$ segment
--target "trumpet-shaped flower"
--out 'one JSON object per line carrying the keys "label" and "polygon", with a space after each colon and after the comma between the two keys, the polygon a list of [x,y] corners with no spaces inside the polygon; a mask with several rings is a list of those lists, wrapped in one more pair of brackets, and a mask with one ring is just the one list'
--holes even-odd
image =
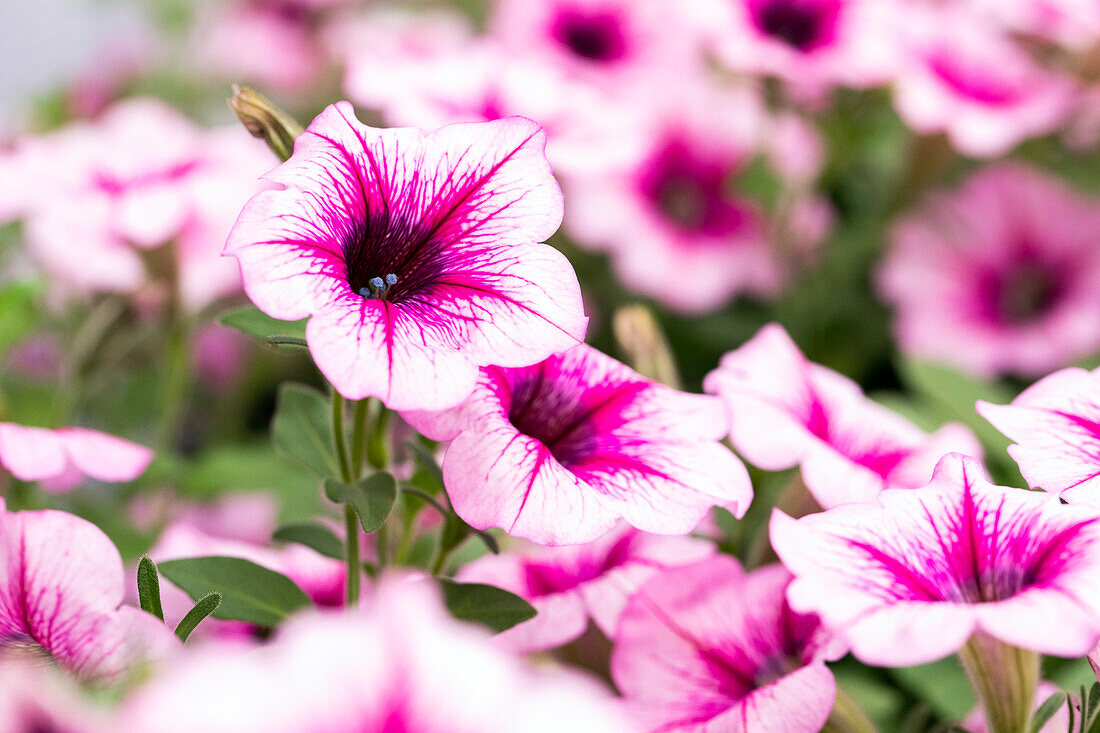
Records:
{"label": "trumpet-shaped flower", "polygon": [[1022,140],[1055,130],[1071,111],[1075,96],[1075,85],[1068,79],[1039,67],[1027,54],[1025,50],[993,24],[958,4],[952,11],[942,7],[907,10],[908,58],[896,80],[894,103],[899,115],[912,129],[925,134],[944,132],[959,151],[967,155],[989,157],[1005,154]]}
{"label": "trumpet-shaped flower", "polygon": [[766,470],[783,470],[799,464],[805,485],[822,507],[873,499],[883,488],[915,488],[927,482],[937,461],[947,452],[958,451],[980,456],[981,446],[966,427],[951,423],[930,436],[903,417],[867,398],[856,383],[832,370],[808,361],[781,326],[771,323],[741,347],[723,356],[719,367],[705,378],[705,390],[720,395],[731,408],[731,443],[746,459]]}
{"label": "trumpet-shaped flower", "polygon": [[714,545],[708,541],[690,537],[669,537],[648,534],[623,526],[586,545],[544,549],[535,552],[489,555],[463,566],[456,577],[460,581],[485,583],[506,589],[528,600],[538,613],[535,617],[499,634],[495,640],[507,648],[520,652],[532,652],[556,647],[580,637],[585,631],[590,617],[607,637],[613,638],[621,614],[628,600],[642,584],[665,568],[690,564],[714,554]]}
{"label": "trumpet-shaped flower", "polygon": [[543,153],[545,135],[535,123],[523,118],[447,126],[427,136],[413,129],[376,130],[358,123],[348,102],[328,106],[296,141],[293,157],[266,177],[273,187],[250,199],[230,235],[225,251],[239,259],[247,294],[269,316],[291,320],[311,317],[305,334],[315,361],[334,386],[349,399],[377,396],[393,409],[440,409],[452,407],[471,393],[481,365],[526,366],[578,343],[586,328],[576,276],[564,255],[541,243],[557,229],[562,217],[562,196]]}
{"label": "trumpet-shaped flower", "polygon": [[1076,367],[1050,374],[1022,392],[1010,405],[995,405],[979,401],[977,408],[980,414],[1016,443],[1007,449],[1030,486],[1058,494],[1068,502],[1100,506],[1100,370],[1090,372]]}
{"label": "trumpet-shaped flower", "polygon": [[882,492],[875,503],[842,506],[795,521],[776,509],[770,527],[772,545],[795,578],[787,594],[794,610],[821,615],[823,625],[839,634],[864,663],[886,666],[907,666],[933,661],[958,651],[976,631],[1010,645],[1041,653],[1068,656],[1084,656],[1100,637],[1100,590],[1093,580],[1100,571],[1100,512],[1088,507],[1062,504],[1052,495],[992,485],[986,481],[980,462],[954,453],[942,458],[928,487],[915,490]]}
{"label": "trumpet-shaped flower", "polygon": [[897,307],[895,331],[900,347],[910,354],[954,365],[983,376],[1006,372],[1033,375],[1046,373],[1093,351],[1100,341],[1100,255],[1093,236],[1100,226],[1100,203],[1072,192],[1054,178],[1023,166],[1004,164],[977,173],[956,192],[935,197],[922,209],[901,221],[894,230],[892,250],[877,276],[880,293]]}
{"label": "trumpet-shaped flower", "polygon": [[486,631],[452,621],[422,580],[390,581],[373,594],[366,609],[339,615],[308,614],[286,623],[269,644],[242,653],[238,645],[210,644],[188,656],[130,699],[122,718],[126,730],[153,730],[163,733],[203,730],[212,733],[234,733],[245,730],[261,733],[342,733],[350,731],[421,733],[467,733],[557,731],[623,733],[629,730],[611,697],[588,680],[562,670],[535,672],[507,653],[492,647]]}
{"label": "trumpet-shaped flower", "polygon": [[105,482],[122,482],[134,480],[145,471],[154,456],[151,449],[99,431],[75,427],[53,430],[10,423],[0,423],[0,465],[19,480],[40,482],[45,490],[54,493],[70,491],[86,476]]}
{"label": "trumpet-shaped flower", "polygon": [[139,666],[174,652],[179,641],[155,616],[122,604],[125,584],[121,558],[115,546],[98,528],[81,518],[59,511],[6,512],[0,503],[0,651],[18,649],[45,653],[61,666],[86,679],[116,679]]}
{"label": "trumpet-shaped flower", "polygon": [[630,601],[621,619],[611,659],[612,677],[645,730],[670,732],[783,730],[792,733],[810,733],[821,730],[834,704],[836,682],[824,662],[840,657],[844,651],[821,626],[816,616],[796,614],[789,608],[784,594],[791,576],[777,564],[745,574],[734,559],[721,556],[687,567],[667,569],[646,583]]}
{"label": "trumpet-shaped flower", "polygon": [[405,413],[411,424],[431,439],[451,440],[442,463],[445,487],[456,512],[474,528],[501,527],[511,534],[544,545],[578,544],[592,541],[609,530],[621,518],[638,529],[659,534],[688,534],[714,505],[727,505],[739,517],[747,508],[753,494],[745,467],[718,441],[728,425],[722,404],[714,397],[684,393],[653,382],[585,344],[533,366],[519,369],[487,368],[467,402],[444,413]]}

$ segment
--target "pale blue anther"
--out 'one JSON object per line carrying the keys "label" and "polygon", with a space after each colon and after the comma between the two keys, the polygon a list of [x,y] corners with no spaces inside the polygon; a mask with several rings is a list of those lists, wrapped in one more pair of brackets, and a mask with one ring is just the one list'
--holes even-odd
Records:
{"label": "pale blue anther", "polygon": [[368,282],[368,286],[362,288],[358,291],[361,296],[365,298],[384,298],[387,290],[397,282],[397,276],[391,273],[386,275],[384,280],[380,277],[371,278]]}

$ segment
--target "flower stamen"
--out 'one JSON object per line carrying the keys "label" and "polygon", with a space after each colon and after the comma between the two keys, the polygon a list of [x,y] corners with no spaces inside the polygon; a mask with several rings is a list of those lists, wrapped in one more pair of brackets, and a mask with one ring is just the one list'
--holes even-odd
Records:
{"label": "flower stamen", "polygon": [[387,291],[396,284],[397,278],[395,274],[389,273],[384,278],[378,277],[371,278],[368,282],[368,286],[359,289],[358,293],[363,297],[369,299],[385,299]]}

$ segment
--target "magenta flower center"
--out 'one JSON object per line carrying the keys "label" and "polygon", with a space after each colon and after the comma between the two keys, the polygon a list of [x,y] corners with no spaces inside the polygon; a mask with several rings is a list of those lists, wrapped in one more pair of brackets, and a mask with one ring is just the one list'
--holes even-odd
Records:
{"label": "magenta flower center", "polygon": [[561,12],[554,21],[551,32],[554,39],[568,49],[570,53],[587,61],[602,63],[618,61],[624,58],[629,51],[621,20],[617,15],[609,11],[597,12],[585,12],[580,9],[568,9]]}
{"label": "magenta flower center", "polygon": [[1065,280],[1050,264],[1039,262],[1036,258],[1024,256],[1010,268],[989,272],[983,276],[979,282],[980,301],[986,317],[995,323],[1021,325],[1041,319],[1056,308],[1066,288]]}
{"label": "magenta flower center", "polygon": [[808,52],[829,44],[834,39],[840,6],[839,1],[787,0],[758,0],[750,3],[751,17],[759,32],[777,40],[801,52]]}
{"label": "magenta flower center", "polygon": [[406,219],[370,213],[343,235],[342,249],[347,271],[347,280],[352,291],[368,298],[384,298],[395,302],[434,282],[444,269],[440,260],[441,246],[434,241],[431,231]]}
{"label": "magenta flower center", "polygon": [[741,229],[751,217],[749,211],[732,200],[728,192],[729,181],[740,167],[740,160],[709,159],[696,153],[681,142],[673,140],[655,154],[639,176],[640,191],[663,219],[673,226],[684,231],[713,236],[730,235]]}
{"label": "magenta flower center", "polygon": [[938,79],[959,95],[985,105],[994,106],[1010,105],[1018,101],[1026,91],[1025,85],[1015,83],[1006,77],[1003,70],[987,68],[983,62],[965,59],[946,51],[933,54],[928,60],[928,68]]}
{"label": "magenta flower center", "polygon": [[524,567],[524,576],[529,594],[534,598],[568,591],[582,584],[595,579],[624,564],[631,558],[632,535],[626,535],[617,541],[607,554],[602,557],[587,553],[575,558],[570,562],[541,562],[536,559],[529,560]]}

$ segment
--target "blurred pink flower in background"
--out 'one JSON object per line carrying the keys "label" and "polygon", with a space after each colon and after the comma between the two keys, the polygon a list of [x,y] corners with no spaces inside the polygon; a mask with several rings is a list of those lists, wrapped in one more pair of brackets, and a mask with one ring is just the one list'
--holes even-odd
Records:
{"label": "blurred pink flower in background", "polygon": [[467,402],[445,413],[406,413],[404,417],[429,439],[450,440],[442,465],[446,491],[458,515],[475,528],[499,527],[511,534],[546,546],[591,542],[612,528],[620,517],[637,529],[662,534],[689,534],[714,505],[727,506],[737,517],[745,514],[753,493],[745,467],[718,441],[729,425],[721,402],[713,397],[680,392],[643,377],[624,365],[584,344],[536,365],[517,369],[487,368]]}
{"label": "blurred pink flower in background", "polygon": [[337,10],[349,6],[351,0],[232,0],[208,5],[196,24],[192,40],[193,54],[199,66],[223,78],[257,84],[287,93],[300,93],[306,91],[309,84],[315,81],[329,60],[323,30]]}
{"label": "blurred pink flower in background", "polygon": [[490,21],[490,35],[510,51],[524,55],[539,63],[558,67],[569,75],[607,90],[617,90],[651,83],[650,75],[656,71],[673,75],[701,71],[700,50],[680,4],[672,0],[547,0],[543,3],[524,0],[497,0]]}
{"label": "blurred pink flower in background", "polygon": [[1090,507],[1063,505],[1054,496],[989,484],[979,461],[953,453],[943,457],[929,485],[923,489],[883,492],[874,503],[843,506],[795,520],[775,509],[769,530],[775,551],[795,577],[788,593],[792,609],[821,615],[822,623],[842,637],[861,661],[876,666],[909,666],[934,661],[958,651],[977,630],[1010,645],[1046,654],[1077,657],[1088,653],[1100,637],[1100,591],[1093,580],[1100,571],[1100,514]]}
{"label": "blurred pink flower in background", "polygon": [[243,653],[238,645],[211,644],[197,649],[133,696],[121,717],[125,729],[169,733],[202,730],[212,733],[237,733],[245,730],[260,733],[333,733],[400,730],[409,733],[461,733],[573,731],[580,733],[623,733],[632,730],[621,717],[616,702],[594,682],[563,669],[534,671],[490,643],[487,631],[449,619],[427,580],[388,578],[371,597],[366,609],[341,615],[305,614],[284,625],[269,644]]}
{"label": "blurred pink flower in background", "polygon": [[1072,368],[1059,371],[1040,380],[1025,390],[1009,405],[996,405],[979,401],[977,411],[1014,442],[1007,449],[1031,487],[1057,494],[1068,502],[1100,506],[1100,370],[1089,372],[1082,369]]}
{"label": "blurred pink flower in background", "polygon": [[537,616],[497,635],[494,640],[509,650],[525,653],[553,648],[578,638],[585,632],[590,618],[607,637],[613,638],[622,612],[631,596],[647,580],[665,568],[690,564],[715,554],[716,548],[711,542],[692,537],[672,537],[647,534],[624,525],[589,544],[486,556],[461,567],[455,579],[465,582],[485,583],[508,590],[526,599],[538,612]]}
{"label": "blurred pink flower in background", "polygon": [[611,659],[612,677],[645,731],[787,731],[791,733],[811,733],[821,730],[833,706],[837,683],[824,662],[842,657],[844,649],[822,628],[816,617],[793,613],[784,596],[791,575],[775,564],[746,574],[735,559],[723,556],[689,566],[667,569],[650,580],[632,598],[622,616]]}
{"label": "blurred pink flower in background", "polygon": [[1100,338],[1100,257],[1095,237],[1100,227],[1100,201],[1076,194],[1055,178],[1020,165],[1002,164],[976,173],[957,190],[932,197],[920,210],[902,219],[893,230],[893,247],[878,273],[878,290],[896,309],[894,332],[901,349],[909,355],[950,364],[983,377],[1008,372],[1028,376],[1041,374],[1096,351]]}
{"label": "blurred pink flower in background", "polygon": [[[739,294],[774,295],[786,280],[787,261],[795,252],[811,249],[826,231],[828,219],[810,227],[797,227],[782,242],[762,203],[736,191],[737,182],[753,162],[767,161],[774,150],[783,152],[772,161],[781,186],[786,172],[801,185],[814,176],[821,157],[810,131],[790,117],[772,129],[755,92],[748,88],[724,88],[705,81],[667,80],[668,94],[634,100],[633,130],[645,140],[632,157],[568,176],[564,183],[568,199],[566,227],[581,246],[609,251],[613,266],[625,285],[679,311],[697,312],[715,309]],[[780,133],[789,144],[769,149],[767,141],[772,131]]]}
{"label": "blurred pink flower in background", "polygon": [[772,323],[739,348],[726,354],[704,382],[705,389],[724,398],[731,414],[731,443],[747,460],[766,470],[782,470],[798,465],[807,488],[821,506],[827,508],[845,503],[870,501],[885,488],[915,488],[927,483],[938,460],[947,452],[958,451],[981,457],[981,445],[967,428],[954,422],[929,435],[901,416],[869,399],[855,382],[834,371],[807,360],[782,327]]}
{"label": "blurred pink flower in background", "polygon": [[959,151],[970,156],[992,157],[1006,153],[1023,140],[1056,130],[1070,114],[1076,89],[1070,78],[1042,69],[1016,42],[965,6],[951,10],[939,5],[922,10],[912,6],[905,20],[908,57],[895,83],[895,106],[902,119],[916,131],[925,134],[944,132]]}
{"label": "blurred pink flower in background", "polygon": [[114,682],[148,664],[173,654],[179,647],[179,640],[159,619],[136,608],[123,605],[125,581],[122,560],[113,543],[93,524],[73,515],[53,510],[7,512],[0,500],[0,653],[21,648],[31,652],[40,651],[81,678]]}
{"label": "blurred pink flower in background", "polygon": [[219,324],[210,324],[194,335],[191,345],[195,369],[202,378],[202,384],[214,391],[219,391],[231,385],[241,373],[245,363],[248,340],[239,332]]}
{"label": "blurred pink flower in background", "polygon": [[294,157],[267,176],[275,187],[251,198],[234,227],[225,250],[240,261],[247,295],[267,314],[287,321],[310,317],[306,332],[312,356],[323,373],[344,396],[353,399],[377,395],[392,409],[439,409],[451,407],[470,394],[481,365],[523,366],[580,342],[587,326],[575,273],[563,254],[541,243],[558,229],[562,214],[562,196],[543,153],[545,133],[532,121],[514,117],[494,122],[449,125],[428,136],[409,128],[379,130],[360,124],[348,102],[329,106],[297,140]]}
{"label": "blurred pink flower in background", "polygon": [[[203,131],[162,101],[132,98],[113,107],[95,122],[78,122],[49,135],[19,138],[0,165],[5,192],[0,198],[0,214],[6,219],[25,219],[29,251],[64,292],[135,291],[152,276],[166,276],[161,270],[176,267],[181,303],[192,311],[239,289],[239,276],[232,264],[216,256],[241,205],[258,186],[256,179],[276,161],[261,143],[234,129]],[[150,265],[145,251],[173,244],[167,263]]]}
{"label": "blurred pink flower in background", "polygon": [[1053,41],[1073,51],[1086,51],[1088,46],[1100,39],[1100,4],[1089,0],[965,0],[973,8],[979,9],[984,15],[984,19],[1013,32],[1025,36]]}
{"label": "blurred pink flower in background", "polygon": [[334,41],[346,57],[345,87],[350,98],[358,104],[381,111],[388,124],[433,129],[452,122],[489,121],[517,114],[533,119],[547,130],[547,155],[558,173],[597,169],[628,155],[638,140],[628,127],[635,117],[602,90],[570,76],[563,68],[506,49],[496,40],[476,36],[460,17],[442,13],[402,13],[378,10],[342,28]]}
{"label": "blurred pink flower in background", "polygon": [[721,62],[736,72],[778,77],[789,83],[797,95],[814,99],[837,85],[864,88],[888,82],[901,63],[897,41],[898,5],[892,0],[702,0],[691,7]]}
{"label": "blurred pink flower in background", "polygon": [[151,449],[99,431],[76,427],[51,429],[0,422],[0,466],[6,469],[16,478],[23,481],[39,481],[44,490],[51,493],[64,493],[72,490],[87,476],[104,482],[124,482],[134,480],[145,471],[154,456]]}
{"label": "blurred pink flower in background", "polygon": [[84,696],[77,684],[46,659],[22,657],[7,650],[0,657],[0,730],[12,733],[109,733],[113,730],[110,717],[104,710],[99,709]]}

